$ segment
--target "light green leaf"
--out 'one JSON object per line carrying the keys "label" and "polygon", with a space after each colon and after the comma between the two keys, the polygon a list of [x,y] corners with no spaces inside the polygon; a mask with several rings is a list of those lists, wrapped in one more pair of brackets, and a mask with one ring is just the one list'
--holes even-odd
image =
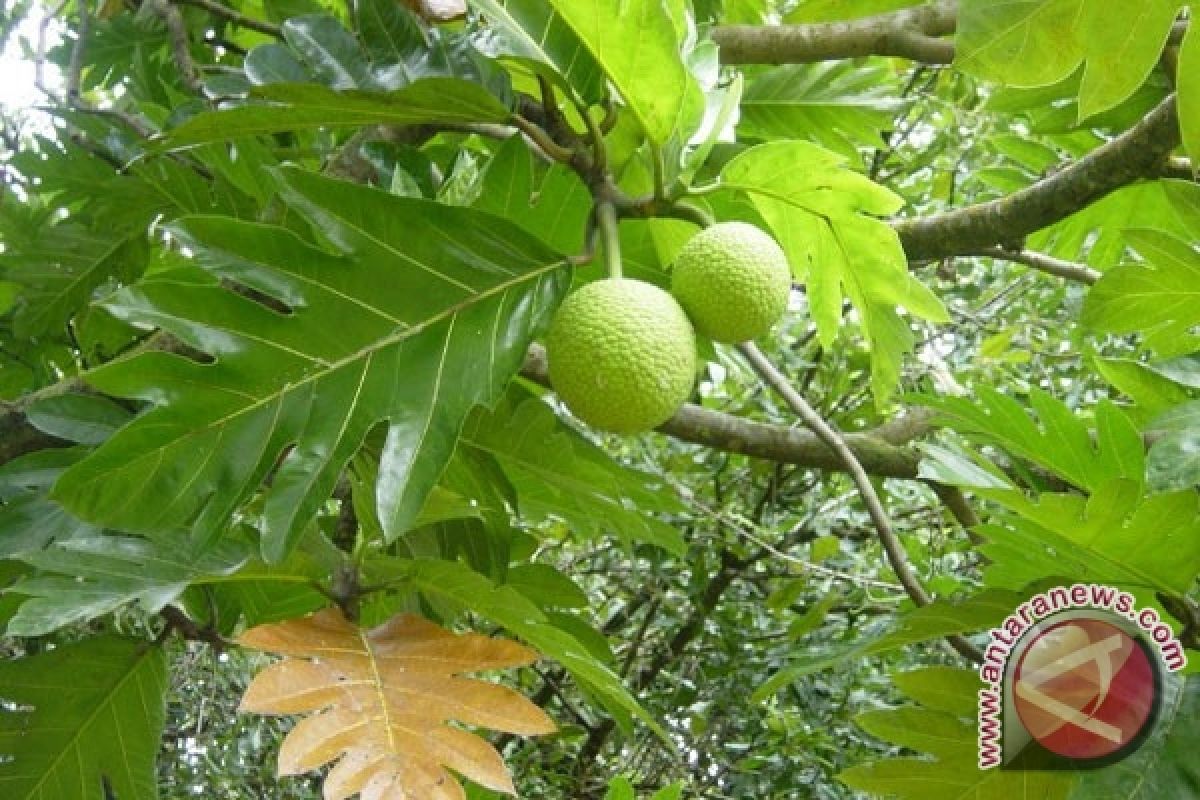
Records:
{"label": "light green leaf", "polygon": [[955,41],[956,51],[955,66],[963,71],[1016,86],[1029,87],[1050,85],[1064,79],[1075,70],[1084,55],[1078,27],[1082,0],[1011,0],[999,3],[994,0],[960,0]]}
{"label": "light green leaf", "polygon": [[596,60],[548,0],[473,0],[473,4],[490,23],[490,34],[496,39],[487,41],[483,48],[493,55],[511,57],[528,66],[557,84],[568,88],[587,105],[599,104],[605,89],[604,73]]}
{"label": "light green leaf", "polygon": [[955,65],[963,71],[1018,87],[1038,87],[1057,83],[1072,74],[1081,63],[1085,66],[1080,87],[1079,116],[1080,120],[1114,107],[1141,87],[1160,57],[1182,0],[1149,0],[1115,5],[1107,0],[962,0],[959,7]]}
{"label": "light green leaf", "polygon": [[155,765],[166,715],[167,662],[161,650],[148,642],[108,636],[63,645],[39,655],[0,662],[0,683],[6,703],[0,714],[0,791],[7,800],[104,800],[102,775],[120,800],[157,800],[158,795]]}
{"label": "light green leaf", "polygon": [[[314,248],[286,229],[216,217],[188,217],[174,231],[203,266],[160,272],[117,294],[107,306],[124,319],[157,325],[216,360],[211,366],[162,352],[109,363],[89,374],[89,382],[111,395],[141,398],[156,405],[61,477],[54,494],[80,516],[119,530],[150,533],[176,525],[194,525],[202,538],[219,533],[231,515],[273,469],[260,523],[267,560],[282,560],[333,489],[339,473],[375,424],[390,422],[375,493],[378,515],[390,540],[409,528],[453,451],[461,425],[473,406],[494,400],[523,360],[525,348],[565,289],[568,277],[562,258],[512,224],[480,212],[397,196],[289,169],[280,176],[287,202],[342,251],[338,255]],[[221,278],[251,287],[291,310],[285,314],[220,286]]]}
{"label": "light green leaf", "polygon": [[991,388],[980,386],[973,398],[921,396],[921,402],[937,410],[943,423],[962,433],[978,436],[1003,448],[1010,453],[1051,470],[1073,485],[1088,490],[1098,489],[1116,478],[1124,478],[1139,484],[1144,480],[1144,448],[1141,436],[1126,414],[1109,401],[1102,401],[1096,408],[1096,439],[1094,443],[1087,423],[1064,404],[1041,390],[1032,389],[1028,397],[1037,419],[1030,417],[1018,401]]}
{"label": "light green leaf", "polygon": [[1031,236],[1028,243],[1030,247],[1065,259],[1085,261],[1097,269],[1105,270],[1118,264],[1127,258],[1125,231],[1129,229],[1157,229],[1188,240],[1200,235],[1200,183],[1178,180],[1141,181],[1122,188],[1061,221]]}
{"label": "light green leaf", "polygon": [[1146,263],[1123,265],[1106,273],[1088,294],[1083,315],[1084,323],[1096,330],[1114,333],[1141,332],[1147,347],[1166,357],[1190,353],[1200,347],[1200,336],[1192,332],[1200,323],[1200,253],[1186,241],[1156,230],[1132,230],[1125,233],[1129,243],[1146,259]]}
{"label": "light green leaf", "polygon": [[127,536],[97,535],[56,542],[47,549],[23,553],[19,559],[37,568],[39,573],[18,581],[9,591],[28,596],[8,625],[7,634],[17,636],[41,636],[68,625],[100,617],[135,601],[147,612],[154,613],[173,601],[198,577],[206,575],[228,575],[238,570],[252,555],[250,548],[241,541],[229,539],[207,546],[197,543],[184,531],[157,537],[153,540]]}
{"label": "light green leaf", "polygon": [[1076,494],[1044,493],[1034,500],[1017,491],[977,490],[982,494],[1002,504],[1013,513],[995,515],[992,522],[975,529],[989,541],[979,549],[991,562],[984,572],[987,585],[1016,589],[1047,577],[1130,587],[1182,596],[1190,590],[1200,570],[1200,497],[1192,490],[1143,496],[1138,482],[1118,478],[1096,489],[1090,498]]}
{"label": "light green leaf", "polygon": [[1113,107],[1131,95],[1146,79],[1160,58],[1179,9],[1186,4],[1183,0],[1143,0],[1133,3],[1115,5],[1107,0],[1084,0],[1079,32],[1084,49],[1086,62],[1079,96],[1079,118],[1084,119]]}
{"label": "light green leaf", "polygon": [[[1200,26],[1190,24],[1179,52],[1177,74],[1178,108],[1184,148],[1189,155],[1193,165],[1200,164]],[[1193,20],[1196,13],[1193,6]]]}
{"label": "light green leaf", "polygon": [[[976,706],[980,682],[973,670],[943,668],[895,675],[896,685],[916,699],[922,704],[863,713],[855,720],[867,732],[890,743],[933,757],[902,757],[853,766],[836,776],[850,787],[876,795],[915,800],[1065,800],[1076,782],[1075,773],[978,768]],[[932,680],[942,681],[931,687]]]}
{"label": "light green leaf", "polygon": [[279,132],[326,127],[356,127],[374,124],[402,125],[452,123],[506,122],[510,112],[501,102],[476,83],[453,78],[431,77],[422,79],[393,92],[376,92],[361,90],[339,91],[315,84],[299,83],[277,83],[256,87],[250,97],[267,102],[220,111],[207,112],[194,116],[170,132],[160,146],[170,149],[205,143]]}
{"label": "light green leaf", "polygon": [[892,129],[899,104],[895,99],[895,91],[889,92],[890,74],[885,68],[838,62],[810,65],[788,65],[771,69],[753,78],[748,84],[742,100],[738,130],[743,136],[763,140],[801,137],[809,139],[848,157],[857,157],[858,146],[883,147],[882,131]]}
{"label": "light green leaf", "polygon": [[687,549],[680,532],[657,516],[682,510],[681,504],[666,485],[647,474],[622,467],[601,450],[564,426],[544,402],[523,392],[512,389],[494,413],[479,413],[464,430],[461,444],[488,454],[499,464],[516,490],[521,516],[534,523],[563,520],[578,536],[598,539],[610,533],[629,546],[638,543],[651,543],[681,556]]}
{"label": "light green leaf", "polygon": [[841,326],[843,297],[848,297],[856,308],[872,355],[872,386],[878,403],[882,403],[897,385],[902,357],[913,348],[914,338],[898,307],[925,319],[944,323],[948,318],[940,300],[908,271],[907,261],[895,230],[877,217],[893,214],[904,204],[897,194],[844,167],[845,158],[807,142],[786,141],[764,144],[747,150],[728,163],[721,172],[721,187],[747,194],[786,252],[797,280],[805,281],[810,309],[823,343],[831,347]]}
{"label": "light green leaf", "polygon": [[657,146],[663,147],[684,122],[685,109],[696,102],[699,90],[681,58],[679,32],[664,0],[548,0],[559,16],[575,33],[602,68],[638,121],[647,137]]}

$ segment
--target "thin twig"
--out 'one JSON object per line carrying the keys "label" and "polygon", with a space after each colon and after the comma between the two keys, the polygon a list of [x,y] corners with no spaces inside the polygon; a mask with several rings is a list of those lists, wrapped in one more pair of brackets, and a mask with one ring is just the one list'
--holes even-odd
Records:
{"label": "thin twig", "polygon": [[984,248],[961,255],[992,258],[1022,264],[1042,272],[1069,280],[1094,285],[1103,274],[1083,264],[1065,260],[1031,250],[1012,250],[1001,247],[992,248]]}
{"label": "thin twig", "polygon": [[[902,544],[892,529],[886,512],[866,472],[839,432],[816,412],[753,342],[738,344],[738,349],[761,378],[779,394],[788,406],[819,439],[836,454],[858,489],[889,563],[906,592],[917,606],[926,606],[933,600],[911,570]],[[972,661],[982,662],[982,654],[960,635],[946,638],[958,653]]]}

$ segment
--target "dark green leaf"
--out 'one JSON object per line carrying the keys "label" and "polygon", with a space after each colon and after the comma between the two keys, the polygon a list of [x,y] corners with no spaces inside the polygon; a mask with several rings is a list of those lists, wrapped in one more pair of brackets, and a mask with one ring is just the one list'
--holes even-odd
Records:
{"label": "dark green leaf", "polygon": [[[88,380],[110,394],[142,398],[157,405],[60,478],[55,494],[83,517],[122,530],[151,533],[175,525],[194,524],[202,537],[214,535],[271,470],[275,474],[263,509],[264,553],[273,562],[284,557],[333,488],[339,473],[374,425],[390,420],[375,501],[386,534],[392,539],[410,526],[452,453],[463,420],[474,405],[493,401],[523,360],[526,345],[564,291],[567,275],[561,257],[506,221],[474,211],[403,198],[289,169],[281,181],[289,203],[343,251],[339,256],[313,248],[285,229],[215,217],[189,217],[175,231],[204,266],[157,273],[114,297],[108,308],[122,317],[157,324],[216,360],[209,366],[165,353],[149,353],[95,369]],[[220,277],[254,288],[292,309],[286,315],[220,286]]]}
{"label": "dark green leaf", "polygon": [[155,800],[159,797],[155,765],[166,715],[164,695],[167,687],[166,661],[160,649],[144,641],[105,636],[65,645],[39,655],[0,662],[0,684],[6,704],[0,712],[0,782],[6,800],[103,800],[102,775],[120,800]]}

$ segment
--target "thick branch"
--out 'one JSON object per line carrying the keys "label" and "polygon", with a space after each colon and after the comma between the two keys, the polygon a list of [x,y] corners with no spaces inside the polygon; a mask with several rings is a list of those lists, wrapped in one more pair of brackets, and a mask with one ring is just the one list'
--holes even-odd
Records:
{"label": "thick branch", "polygon": [[719,45],[722,64],[767,64],[808,63],[871,55],[895,56],[932,64],[949,64],[954,58],[953,42],[937,38],[954,32],[956,17],[956,4],[952,1],[844,22],[774,26],[742,25],[718,26],[712,32],[713,40]]}
{"label": "thick branch", "polygon": [[[804,467],[833,471],[843,471],[845,467],[835,453],[810,432],[789,427],[755,422],[687,403],[667,422],[658,428],[660,432],[681,440],[726,451]],[[929,432],[932,415],[922,410],[913,412],[868,433],[849,433],[844,436],[851,450],[867,472],[875,476],[911,479],[916,477],[920,454],[900,445]],[[543,385],[548,385],[545,351],[537,344],[530,348],[522,372],[524,376]]]}
{"label": "thick branch", "polygon": [[973,253],[997,245],[1016,245],[1027,235],[1083,209],[1108,194],[1143,177],[1158,174],[1171,152],[1181,142],[1175,100],[1173,93],[1133,127],[1060,171],[1024,189],[994,201],[916,219],[900,220],[893,223],[910,261],[933,260],[956,255]]}

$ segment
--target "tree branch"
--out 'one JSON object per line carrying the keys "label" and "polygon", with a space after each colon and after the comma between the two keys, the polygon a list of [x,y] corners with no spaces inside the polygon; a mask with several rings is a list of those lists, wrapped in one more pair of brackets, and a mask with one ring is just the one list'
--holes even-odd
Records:
{"label": "tree branch", "polygon": [[214,0],[175,0],[175,2],[205,9],[214,15],[225,19],[238,26],[257,31],[278,38],[282,38],[282,31],[280,27],[268,22],[247,16]]}
{"label": "tree branch", "polygon": [[1101,273],[1084,264],[1063,260],[1041,253],[1029,250],[1009,250],[1002,247],[982,248],[974,252],[959,254],[963,256],[976,256],[1002,260],[1023,264],[1039,271],[1069,280],[1093,285],[1100,279]]}
{"label": "tree branch", "polygon": [[893,223],[910,261],[934,260],[956,255],[975,253],[998,244],[1020,251],[1019,243],[1025,236],[1076,212],[1114,191],[1143,177],[1158,174],[1171,152],[1180,142],[1175,96],[1171,94],[1133,127],[1060,171],[1022,190],[993,201],[916,219],[899,220]]}
{"label": "tree branch", "polygon": [[198,94],[203,94],[203,83],[191,54],[189,32],[180,10],[168,0],[147,0],[147,4],[163,21],[167,29],[172,55],[180,73],[181,80],[187,89]]}
{"label": "tree branch", "polygon": [[[686,403],[670,420],[659,427],[658,431],[677,439],[729,452],[821,470],[842,471],[846,468],[836,454],[814,434],[791,427],[754,422],[735,416]],[[924,410],[914,410],[892,422],[868,432],[846,434],[844,438],[857,459],[869,473],[881,477],[916,478],[920,454],[901,445],[930,431],[932,414]],[[537,345],[532,345],[522,368],[522,375],[544,386],[549,386],[545,350]]]}
{"label": "tree branch", "polygon": [[[752,342],[747,342],[737,346],[739,350],[758,374],[785,402],[804,423],[837,457],[854,482],[874,527],[889,564],[905,591],[917,606],[926,606],[933,601],[909,567],[905,550],[892,528],[885,509],[869,477],[841,434],[817,413]],[[946,636],[947,641],[962,656],[975,663],[982,663],[983,655],[961,635]]]}
{"label": "tree branch", "polygon": [[945,0],[936,4],[844,22],[792,25],[739,25],[719,26],[713,29],[712,38],[719,45],[721,62],[725,64],[779,64],[808,63],[872,55],[895,56],[932,64],[949,64],[954,56],[953,42],[937,38],[954,32],[956,20],[956,2]]}

